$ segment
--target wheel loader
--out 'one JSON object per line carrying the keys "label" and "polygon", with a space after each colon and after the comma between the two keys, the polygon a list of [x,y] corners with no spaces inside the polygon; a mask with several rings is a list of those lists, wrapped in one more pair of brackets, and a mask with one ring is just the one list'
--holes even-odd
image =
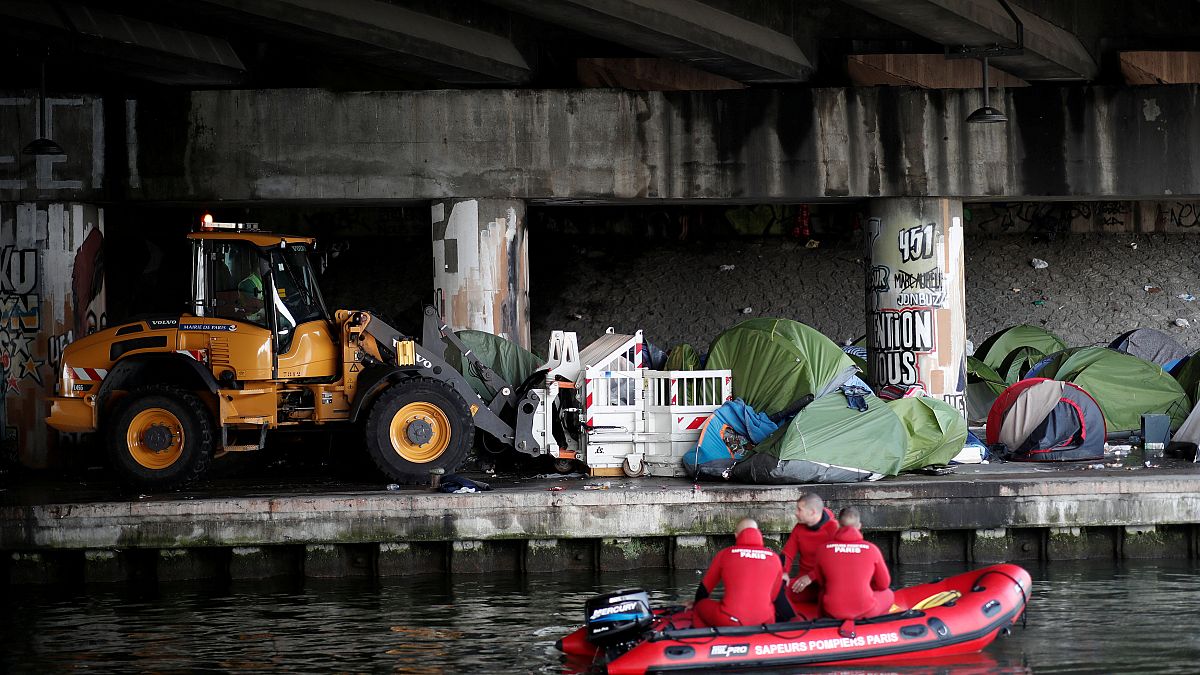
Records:
{"label": "wheel loader", "polygon": [[[262,449],[269,430],[357,425],[370,458],[393,481],[412,484],[428,481],[431,470],[455,471],[467,457],[477,429],[507,447],[535,457],[545,452],[530,431],[540,398],[531,381],[517,386],[505,381],[462,344],[431,307],[425,307],[421,340],[402,334],[369,311],[341,309],[327,312],[310,260],[316,243],[312,238],[266,233],[249,224],[216,222],[206,214],[198,231],[188,234],[192,246],[190,299],[183,313],[132,320],[74,341],[66,348],[47,423],[61,432],[99,432],[113,467],[128,484],[146,490],[175,488],[203,476],[213,459],[228,453]],[[446,358],[452,345],[492,395],[483,398]]]}

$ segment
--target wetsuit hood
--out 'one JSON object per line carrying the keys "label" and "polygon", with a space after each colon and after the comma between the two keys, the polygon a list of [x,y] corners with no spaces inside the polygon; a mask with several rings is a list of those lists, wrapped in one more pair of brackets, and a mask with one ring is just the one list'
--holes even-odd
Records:
{"label": "wetsuit hood", "polygon": [[763,537],[761,531],[756,528],[746,528],[736,535],[736,544],[740,546],[763,546]]}
{"label": "wetsuit hood", "polygon": [[847,543],[864,541],[859,528],[849,527],[843,527],[838,528],[833,537],[833,540],[839,542]]}

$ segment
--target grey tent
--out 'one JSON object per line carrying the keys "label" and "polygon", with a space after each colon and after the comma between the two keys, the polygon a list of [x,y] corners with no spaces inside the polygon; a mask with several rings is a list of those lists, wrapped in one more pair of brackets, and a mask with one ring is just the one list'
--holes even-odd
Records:
{"label": "grey tent", "polygon": [[1188,356],[1189,352],[1172,337],[1158,330],[1147,328],[1139,328],[1125,333],[1115,339],[1108,347],[1119,351],[1149,361],[1156,363],[1165,368],[1175,363],[1180,359]]}

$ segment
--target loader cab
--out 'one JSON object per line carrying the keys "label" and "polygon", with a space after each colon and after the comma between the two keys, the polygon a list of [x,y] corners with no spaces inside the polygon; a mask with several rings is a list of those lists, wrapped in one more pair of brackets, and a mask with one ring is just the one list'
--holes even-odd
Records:
{"label": "loader cab", "polygon": [[190,313],[198,316],[232,320],[266,330],[277,377],[318,377],[327,375],[328,364],[312,368],[316,362],[329,363],[333,337],[328,315],[309,256],[314,244],[312,239],[238,230],[196,232],[189,235],[193,245]]}

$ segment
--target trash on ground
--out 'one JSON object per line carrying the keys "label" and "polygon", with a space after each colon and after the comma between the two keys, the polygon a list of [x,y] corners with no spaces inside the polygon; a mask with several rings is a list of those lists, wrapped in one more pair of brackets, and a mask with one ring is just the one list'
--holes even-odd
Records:
{"label": "trash on ground", "polygon": [[532,479],[574,479],[587,478],[588,474],[576,472],[566,474],[552,473],[538,474],[532,477]]}
{"label": "trash on ground", "polygon": [[1187,302],[1191,302],[1196,299],[1194,295],[1190,293],[1180,293],[1176,297]]}
{"label": "trash on ground", "polygon": [[820,241],[813,239],[811,239],[805,243],[805,248],[810,249],[817,249],[820,245]]}
{"label": "trash on ground", "polygon": [[1044,306],[1045,304],[1045,300],[1041,299],[1040,299],[1032,301],[1032,305],[1037,306]]}
{"label": "trash on ground", "polygon": [[735,270],[735,265],[731,264],[723,264],[719,266],[719,272],[726,272]]}
{"label": "trash on ground", "polygon": [[387,485],[385,489],[389,491],[396,491],[400,489],[400,485],[395,483],[392,483]]}
{"label": "trash on ground", "polygon": [[1019,293],[1021,292],[1021,288],[1017,287],[1014,287],[1010,289],[1013,293]]}
{"label": "trash on ground", "polygon": [[1133,250],[1137,250],[1138,246],[1139,245],[1135,242],[1130,242],[1129,247]]}
{"label": "trash on ground", "polygon": [[1178,318],[1174,320],[1174,325],[1181,328],[1185,328],[1190,326],[1190,322],[1185,318]]}
{"label": "trash on ground", "polygon": [[1153,294],[1161,292],[1162,288],[1158,286],[1154,285],[1146,285],[1143,287],[1145,292]]}
{"label": "trash on ground", "polygon": [[1046,261],[1038,258],[1032,258],[1030,265],[1035,269],[1043,269],[1047,268],[1050,264]]}
{"label": "trash on ground", "polygon": [[1089,469],[1105,469],[1105,464],[1101,464],[1097,463],[1099,464],[1092,464],[1087,466],[1086,468]]}
{"label": "trash on ground", "polygon": [[549,488],[548,487],[548,491],[564,491],[565,489],[564,487],[560,486],[553,486]]}
{"label": "trash on ground", "polygon": [[611,482],[605,482],[598,484],[585,484],[583,487],[584,490],[606,490],[612,488]]}
{"label": "trash on ground", "polygon": [[746,307],[742,308],[741,313],[747,315],[753,313],[753,308],[748,306]]}

